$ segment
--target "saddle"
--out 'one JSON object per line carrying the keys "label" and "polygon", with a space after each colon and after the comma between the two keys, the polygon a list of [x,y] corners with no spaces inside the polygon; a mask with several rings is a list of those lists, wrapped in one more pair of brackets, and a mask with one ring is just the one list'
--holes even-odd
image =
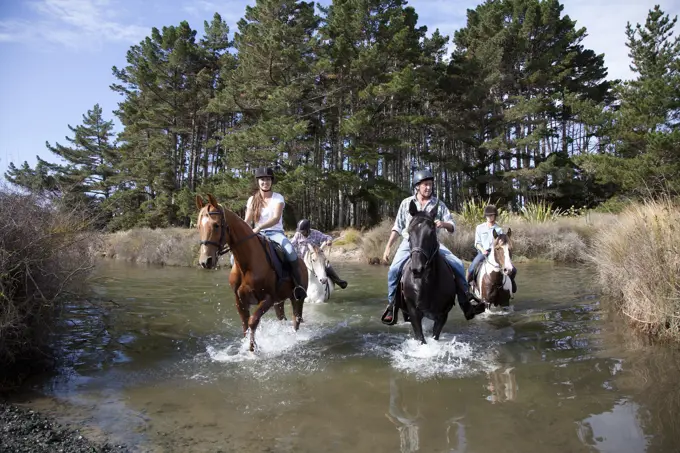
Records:
{"label": "saddle", "polygon": [[262,234],[258,234],[258,238],[265,252],[265,254],[270,265],[274,270],[279,281],[289,276],[290,273],[289,264],[285,257],[285,253],[281,245],[271,240]]}

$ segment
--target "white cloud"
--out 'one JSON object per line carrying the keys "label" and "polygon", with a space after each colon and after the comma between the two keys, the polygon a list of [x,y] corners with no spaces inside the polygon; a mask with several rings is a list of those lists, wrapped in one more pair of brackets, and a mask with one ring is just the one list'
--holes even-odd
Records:
{"label": "white cloud", "polygon": [[122,42],[132,44],[142,39],[150,31],[145,27],[128,23],[119,18],[123,10],[116,2],[108,0],[39,0],[28,4],[36,16],[29,19],[14,19],[0,20],[0,42],[12,42],[38,44],[51,43],[74,49],[98,49],[106,42]]}

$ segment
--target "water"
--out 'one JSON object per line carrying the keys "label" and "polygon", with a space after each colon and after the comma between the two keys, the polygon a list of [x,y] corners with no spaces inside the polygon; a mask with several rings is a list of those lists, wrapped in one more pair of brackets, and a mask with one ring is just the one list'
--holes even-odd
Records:
{"label": "water", "polygon": [[[519,293],[511,311],[466,320],[455,306],[439,342],[431,340],[424,347],[412,339],[409,323],[387,328],[378,321],[384,307],[386,268],[351,265],[335,265],[351,285],[345,290],[336,289],[329,304],[305,305],[302,328],[295,334],[289,321],[277,322],[272,309],[264,318],[257,332],[258,352],[252,355],[243,336],[225,271],[137,266],[107,261],[102,263],[94,280],[92,300],[70,306],[68,329],[60,343],[70,362],[61,372],[36,386],[30,405],[134,447],[139,451],[404,452],[653,452],[680,451],[680,434],[672,415],[680,409],[680,394],[677,383],[680,359],[672,349],[644,344],[605,318],[586,269],[546,264],[519,265]],[[285,313],[293,318],[289,302]]]}

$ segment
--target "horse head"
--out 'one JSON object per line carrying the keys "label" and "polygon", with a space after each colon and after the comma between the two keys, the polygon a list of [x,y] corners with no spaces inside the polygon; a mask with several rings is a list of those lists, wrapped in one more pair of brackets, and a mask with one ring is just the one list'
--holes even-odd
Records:
{"label": "horse head", "polygon": [[427,211],[419,211],[414,200],[412,200],[409,206],[409,212],[412,217],[408,227],[408,232],[410,245],[411,261],[411,268],[414,278],[421,278],[439,252],[439,243],[436,230],[435,219],[438,206],[435,205],[433,208]]}
{"label": "horse head", "polygon": [[217,202],[215,198],[212,194],[208,194],[208,203],[204,203],[204,200],[198,194],[196,197],[196,205],[199,211],[196,224],[199,231],[201,248],[200,246],[199,264],[206,269],[211,269],[217,265],[218,259],[222,251],[226,245],[228,231],[224,209]]}
{"label": "horse head", "polygon": [[327,260],[324,251],[324,247],[318,247],[308,243],[307,246],[308,249],[304,260],[307,267],[318,280],[320,284],[324,285],[327,283],[328,279],[326,272]]}
{"label": "horse head", "polygon": [[507,233],[498,234],[495,229],[493,232],[493,236],[494,240],[492,248],[493,258],[498,264],[504,275],[510,275],[513,269],[512,258],[512,250],[513,248],[511,238],[511,229],[509,228]]}

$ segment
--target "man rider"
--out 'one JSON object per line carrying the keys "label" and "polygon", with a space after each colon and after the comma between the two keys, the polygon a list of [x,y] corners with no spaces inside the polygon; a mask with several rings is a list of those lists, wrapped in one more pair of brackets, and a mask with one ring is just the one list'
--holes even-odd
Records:
{"label": "man rider", "polygon": [[[308,243],[320,247],[325,243],[331,245],[333,240],[331,236],[324,234],[318,230],[311,228],[311,222],[307,219],[301,219],[297,226],[297,230],[291,241],[300,256],[304,258],[308,250],[306,246]],[[347,282],[340,278],[329,262],[327,262],[326,273],[329,279],[343,289],[347,288]]]}
{"label": "man rider", "polygon": [[[396,252],[388,272],[388,304],[381,320],[386,324],[393,324],[396,320],[394,305],[398,281],[403,267],[410,256],[410,247],[407,228],[412,218],[409,212],[409,204],[414,200],[419,212],[437,206],[437,210],[435,224],[438,229],[444,229],[450,233],[454,233],[455,225],[449,210],[444,203],[439,201],[433,194],[434,175],[430,171],[425,169],[415,172],[413,183],[415,195],[406,198],[401,202],[383,257],[384,262],[388,261],[391,248],[397,237],[402,236],[402,240]],[[439,251],[450,265],[454,271],[459,300],[470,300],[466,278],[463,262],[450,251],[440,242]]]}

